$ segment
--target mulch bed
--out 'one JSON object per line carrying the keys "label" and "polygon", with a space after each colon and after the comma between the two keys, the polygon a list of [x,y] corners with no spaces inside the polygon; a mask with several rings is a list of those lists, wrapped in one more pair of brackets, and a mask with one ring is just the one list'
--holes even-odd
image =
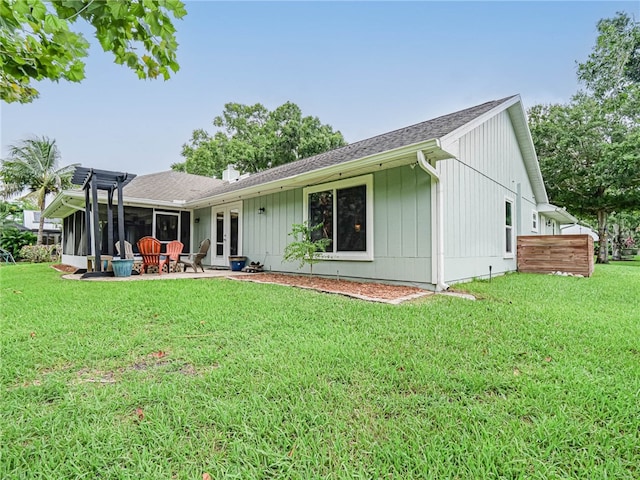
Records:
{"label": "mulch bed", "polygon": [[77,267],[65,264],[53,264],[55,265],[51,265],[51,267],[58,271],[66,273],[75,273],[78,269]]}
{"label": "mulch bed", "polygon": [[398,303],[402,301],[432,294],[431,292],[415,287],[388,285],[377,283],[365,283],[327,278],[298,275],[267,273],[260,273],[250,276],[236,277],[237,280],[279,284],[317,290],[324,292],[335,293],[367,300],[382,301],[393,303]]}

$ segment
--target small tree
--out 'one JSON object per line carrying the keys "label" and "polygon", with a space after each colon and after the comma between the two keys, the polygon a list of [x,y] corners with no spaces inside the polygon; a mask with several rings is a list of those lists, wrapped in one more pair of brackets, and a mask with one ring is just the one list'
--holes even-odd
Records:
{"label": "small tree", "polygon": [[313,264],[320,262],[319,254],[324,253],[332,241],[327,238],[321,238],[314,241],[312,237],[313,232],[322,228],[323,224],[321,223],[312,227],[306,221],[301,224],[292,224],[292,231],[288,234],[293,237],[294,241],[287,245],[284,251],[284,260],[290,262],[299,261],[299,268],[303,268],[305,264],[309,264],[311,276],[313,273]]}

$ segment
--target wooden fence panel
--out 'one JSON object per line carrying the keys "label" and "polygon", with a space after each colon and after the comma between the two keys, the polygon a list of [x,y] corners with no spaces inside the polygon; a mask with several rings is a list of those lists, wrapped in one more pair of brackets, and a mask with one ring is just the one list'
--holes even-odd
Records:
{"label": "wooden fence panel", "polygon": [[538,273],[564,272],[578,274],[588,277],[592,275],[594,268],[594,253],[593,240],[590,235],[531,235],[531,236],[517,236],[517,267],[519,272]]}

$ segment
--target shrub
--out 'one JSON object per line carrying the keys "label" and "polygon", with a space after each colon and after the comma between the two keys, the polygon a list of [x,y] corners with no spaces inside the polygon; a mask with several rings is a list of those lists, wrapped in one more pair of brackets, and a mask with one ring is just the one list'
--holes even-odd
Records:
{"label": "shrub", "polygon": [[37,240],[37,236],[30,231],[22,231],[17,228],[6,228],[0,237],[0,247],[10,252],[13,256],[16,259],[20,258],[20,252],[22,247],[26,245],[31,245],[35,244]]}
{"label": "shrub", "polygon": [[20,251],[20,257],[29,262],[34,263],[52,262],[57,259],[60,245],[28,245],[22,247]]}
{"label": "shrub", "polygon": [[284,261],[298,261],[300,269],[306,264],[310,264],[310,272],[313,276],[313,264],[320,262],[319,254],[325,252],[331,241],[326,238],[321,238],[313,241],[313,232],[323,227],[322,223],[312,227],[306,221],[301,224],[292,224],[292,230],[289,234],[295,240],[286,246],[284,252]]}

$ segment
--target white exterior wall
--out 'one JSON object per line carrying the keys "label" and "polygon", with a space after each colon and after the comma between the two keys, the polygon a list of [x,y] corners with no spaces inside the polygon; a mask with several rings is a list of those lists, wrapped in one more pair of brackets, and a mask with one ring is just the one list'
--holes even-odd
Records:
{"label": "white exterior wall", "polygon": [[[40,212],[35,210],[23,210],[23,226],[31,230],[39,230],[39,218]],[[61,222],[56,219],[45,219],[45,222],[43,226],[43,230],[57,230],[61,231]]]}
{"label": "white exterior wall", "polygon": [[64,264],[73,266],[82,269],[87,269],[87,256],[81,256],[66,254],[61,254],[61,263]]}
{"label": "white exterior wall", "polygon": [[[456,147],[458,154],[457,159],[450,159],[438,162],[443,189],[445,270],[445,282],[452,283],[463,281],[477,277],[488,277],[490,265],[493,275],[516,270],[516,236],[540,233],[532,231],[532,212],[536,210],[536,202],[508,112],[503,111],[461,137]],[[513,256],[505,256],[505,198],[513,199]]]}
{"label": "white exterior wall", "polygon": [[557,235],[561,234],[560,227],[556,220],[551,219],[544,216],[544,214],[540,214],[540,226],[539,233],[543,235]]}

